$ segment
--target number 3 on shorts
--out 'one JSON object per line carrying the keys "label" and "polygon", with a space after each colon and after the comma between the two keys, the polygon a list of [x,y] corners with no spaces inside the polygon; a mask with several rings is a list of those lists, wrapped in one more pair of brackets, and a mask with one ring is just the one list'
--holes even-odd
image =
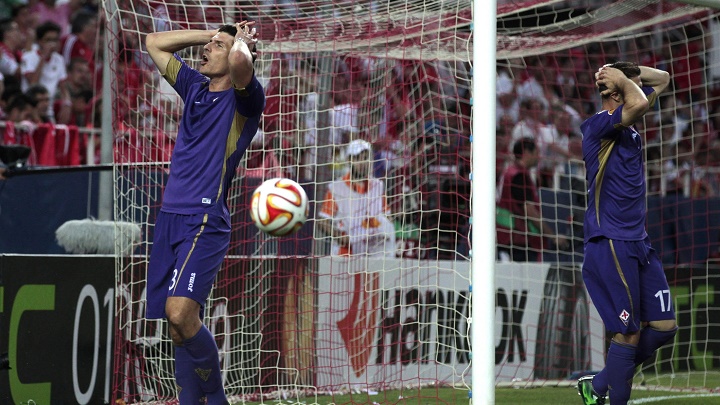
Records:
{"label": "number 3 on shorts", "polygon": [[174,269],[170,287],[169,286],[169,290],[171,290],[174,288],[177,281],[177,277],[178,271],[177,269]]}

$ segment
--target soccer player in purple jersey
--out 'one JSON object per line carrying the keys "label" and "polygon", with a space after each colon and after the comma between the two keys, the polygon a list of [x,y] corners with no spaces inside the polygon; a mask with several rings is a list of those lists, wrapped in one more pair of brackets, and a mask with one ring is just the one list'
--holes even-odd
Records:
{"label": "soccer player in purple jersey", "polygon": [[601,67],[595,75],[600,92],[603,110],[584,121],[581,127],[583,135],[582,146],[588,185],[588,204],[584,221],[584,260],[582,273],[588,292],[604,323],[606,330],[613,333],[604,369],[596,375],[583,377],[578,382],[578,390],[585,405],[604,404],[607,393],[613,405],[626,404],[630,397],[632,380],[636,367],[654,354],[656,350],[674,337],[677,327],[668,285],[659,256],[651,245],[645,229],[646,213],[646,188],[643,158],[642,137],[633,126],[655,102],[659,93],[667,87],[670,78],[667,72],[627,62],[617,62]]}
{"label": "soccer player in purple jersey", "polygon": [[[252,22],[243,21],[234,25],[226,25],[216,30],[182,30],[150,33],[146,40],[147,50],[160,72],[184,100],[182,119],[172,157],[169,177],[164,192],[161,210],[157,217],[147,279],[147,319],[167,318],[175,352],[175,375],[180,404],[199,404],[204,396],[210,405],[227,404],[215,339],[202,321],[203,308],[229,246],[231,226],[227,201],[227,193],[241,158],[258,128],[260,118],[265,106],[264,90],[254,75],[253,60],[257,34]],[[202,59],[198,70],[191,68],[174,53],[186,48],[203,45]]]}

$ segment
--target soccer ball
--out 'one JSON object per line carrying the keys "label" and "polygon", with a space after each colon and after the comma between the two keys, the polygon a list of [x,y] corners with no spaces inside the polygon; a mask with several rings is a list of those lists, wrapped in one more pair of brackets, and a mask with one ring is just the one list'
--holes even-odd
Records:
{"label": "soccer ball", "polygon": [[257,228],[271,236],[277,237],[291,235],[300,229],[307,219],[308,211],[308,198],[302,187],[294,181],[284,178],[274,178],[265,181],[255,190],[251,198],[250,211],[250,216]]}

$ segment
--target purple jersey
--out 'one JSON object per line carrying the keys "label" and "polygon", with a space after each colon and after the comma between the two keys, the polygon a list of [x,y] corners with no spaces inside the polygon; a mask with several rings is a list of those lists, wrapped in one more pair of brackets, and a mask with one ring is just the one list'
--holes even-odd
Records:
{"label": "purple jersey", "polygon": [[181,123],[171,161],[170,174],[163,196],[162,211],[179,214],[193,214],[213,212],[217,215],[229,216],[227,205],[227,193],[241,158],[257,131],[260,118],[265,106],[264,90],[254,75],[245,89],[230,89],[218,92],[209,92],[209,79],[186,64],[177,56],[169,61],[164,77],[173,86],[185,103]]}
{"label": "purple jersey", "polygon": [[[648,236],[645,229],[646,207],[646,190],[642,146],[642,137],[633,126],[625,128],[621,123],[623,105],[612,111],[603,110],[584,121],[581,126],[583,137],[582,145],[588,188],[588,204],[584,221],[584,238],[586,242],[595,237],[602,236],[610,239],[632,241],[642,241]],[[646,96],[652,106],[657,97],[652,87],[641,87]]]}

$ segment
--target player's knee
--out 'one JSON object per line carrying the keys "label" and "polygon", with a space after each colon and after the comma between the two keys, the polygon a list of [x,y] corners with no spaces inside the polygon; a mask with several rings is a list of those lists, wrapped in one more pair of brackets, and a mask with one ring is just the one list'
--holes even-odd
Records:
{"label": "player's knee", "polygon": [[167,320],[169,324],[171,336],[176,343],[180,342],[193,336],[201,324],[199,317],[199,304],[192,300],[182,297],[173,297],[168,299],[165,309]]}
{"label": "player's knee", "polygon": [[650,321],[649,326],[656,330],[666,332],[670,332],[674,335],[677,329],[677,324],[675,319],[668,320]]}
{"label": "player's knee", "polygon": [[640,336],[639,332],[635,332],[627,334],[618,333],[613,336],[613,341],[620,344],[631,345],[637,345],[639,341]]}

